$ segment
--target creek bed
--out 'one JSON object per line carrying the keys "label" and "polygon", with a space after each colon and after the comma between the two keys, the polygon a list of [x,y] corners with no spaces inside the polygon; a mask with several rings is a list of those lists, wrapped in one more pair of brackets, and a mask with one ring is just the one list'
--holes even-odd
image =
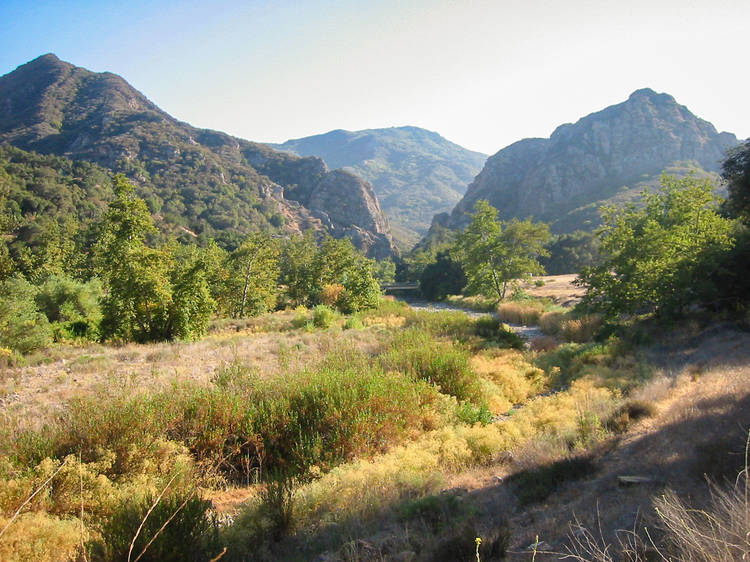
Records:
{"label": "creek bed", "polygon": [[[415,310],[422,310],[430,312],[449,311],[456,311],[465,313],[467,316],[475,318],[483,316],[493,316],[499,318],[496,312],[483,312],[472,310],[442,302],[434,302],[420,299],[404,298],[400,299]],[[545,335],[538,326],[529,326],[502,322],[528,342],[535,338]]]}

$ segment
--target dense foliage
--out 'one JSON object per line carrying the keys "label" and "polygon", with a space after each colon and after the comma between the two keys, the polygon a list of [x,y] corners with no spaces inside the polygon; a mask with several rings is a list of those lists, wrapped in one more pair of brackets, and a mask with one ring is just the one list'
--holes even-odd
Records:
{"label": "dense foliage", "polygon": [[626,314],[654,312],[664,315],[679,313],[689,306],[716,292],[716,287],[706,286],[711,281],[698,272],[715,269],[724,253],[733,247],[733,226],[731,221],[720,216],[717,211],[718,203],[711,182],[690,177],[679,179],[664,175],[660,193],[644,193],[642,208],[631,205],[621,208],[604,208],[602,212],[604,226],[600,229],[602,260],[601,265],[585,268],[580,274],[580,282],[587,290],[583,303],[585,307],[601,312],[610,317]]}
{"label": "dense foliage", "polygon": [[750,140],[731,150],[723,165],[722,176],[728,186],[728,193],[727,208],[732,215],[741,219],[746,223],[750,222]]}
{"label": "dense foliage", "polygon": [[469,292],[503,299],[506,295],[508,286],[517,280],[544,273],[544,269],[538,261],[538,257],[547,253],[544,247],[550,236],[548,226],[543,223],[535,223],[529,220],[521,221],[517,219],[501,222],[497,221],[497,210],[485,200],[481,200],[476,203],[471,223],[467,227],[457,238],[455,252],[465,271],[468,281],[467,288]]}
{"label": "dense foliage", "polygon": [[[239,317],[258,314],[285,304],[326,304],[347,312],[373,307],[381,291],[374,276],[375,262],[365,259],[348,240],[316,240],[312,234],[285,239],[262,232],[221,238],[221,245],[207,237],[175,236],[155,223],[151,210],[153,203],[139,196],[134,186],[122,175],[112,177],[98,166],[50,156],[42,156],[8,147],[0,147],[0,281],[7,285],[0,308],[0,346],[23,354],[56,341],[84,338],[146,341],[200,337],[213,315]],[[393,263],[382,265],[379,274],[385,278],[393,276]]]}
{"label": "dense foliage", "polygon": [[600,240],[594,233],[579,230],[569,234],[565,234],[554,237],[546,247],[549,255],[540,257],[540,262],[548,275],[559,275],[577,273],[584,267],[597,266],[599,259],[599,248]]}

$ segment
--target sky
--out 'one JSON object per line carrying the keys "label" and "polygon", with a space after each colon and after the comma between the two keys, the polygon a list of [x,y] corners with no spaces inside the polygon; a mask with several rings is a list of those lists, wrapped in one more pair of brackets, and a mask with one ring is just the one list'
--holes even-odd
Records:
{"label": "sky", "polygon": [[750,73],[746,70],[747,35],[750,24],[750,0],[462,0],[335,0],[216,1],[0,0],[0,75],[49,51],[66,61],[96,71],[109,71],[120,75],[168,113],[195,126],[215,129],[255,141],[278,142],[339,129],[353,130],[410,125],[435,131],[464,147],[489,154],[525,137],[548,137],[556,127],[626,99],[634,90],[646,87],[672,95],[695,114],[742,138],[750,137]]}

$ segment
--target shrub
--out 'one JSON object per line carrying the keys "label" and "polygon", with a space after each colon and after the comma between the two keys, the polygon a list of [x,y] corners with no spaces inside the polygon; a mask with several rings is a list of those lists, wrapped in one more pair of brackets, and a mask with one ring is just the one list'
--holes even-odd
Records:
{"label": "shrub", "polygon": [[483,398],[478,380],[471,368],[467,352],[452,345],[436,343],[423,331],[410,328],[393,340],[391,351],[380,356],[380,362],[386,370],[394,370],[417,379],[427,381],[437,386],[441,392],[456,397],[459,401],[467,400],[479,405]]}
{"label": "shrub", "polygon": [[344,286],[337,283],[324,285],[322,289],[319,297],[322,304],[330,307],[334,307],[341,297],[345,290]]}
{"label": "shrub", "polygon": [[521,337],[508,327],[495,318],[488,316],[482,316],[475,320],[474,327],[476,334],[503,347],[518,349],[522,349],[526,343]]}
{"label": "shrub", "polygon": [[560,332],[562,324],[567,318],[567,313],[560,311],[550,311],[542,314],[539,319],[539,324],[540,328],[545,334],[554,335]]}
{"label": "shrub", "polygon": [[[480,532],[474,522],[469,521],[455,527],[448,537],[441,541],[430,555],[429,559],[435,562],[474,562],[479,559],[487,561],[503,559],[510,542],[511,535],[507,524],[503,524],[494,528],[488,532]],[[477,538],[482,539],[477,544]]]}
{"label": "shrub", "polygon": [[313,308],[312,322],[315,327],[326,329],[330,327],[337,315],[335,311],[328,306],[324,305],[318,305]]}
{"label": "shrub", "polygon": [[608,429],[615,432],[622,432],[626,430],[631,423],[647,417],[653,416],[656,412],[656,407],[653,403],[642,400],[628,400],[627,402],[614,411],[605,424]]}
{"label": "shrub", "polygon": [[450,525],[454,525],[456,521],[462,521],[474,514],[473,505],[467,502],[463,502],[454,494],[447,493],[438,495],[432,495],[414,500],[409,500],[398,506],[398,516],[401,521],[408,521],[418,519],[424,522],[429,529],[434,533],[440,532]]}
{"label": "shrub", "polygon": [[589,456],[578,456],[564,459],[545,465],[519,472],[511,476],[509,480],[515,485],[516,494],[522,506],[543,501],[556,491],[566,482],[583,478],[593,473],[596,468],[593,458]]}
{"label": "shrub", "polygon": [[537,324],[544,310],[544,305],[537,302],[506,302],[499,304],[496,311],[500,320],[513,324],[528,325],[532,325]]}
{"label": "shrub", "polygon": [[576,319],[569,319],[564,321],[561,326],[562,335],[565,340],[571,342],[584,343],[592,340],[595,334],[602,325],[602,320],[601,315],[595,314],[588,314]]}
{"label": "shrub", "polygon": [[[81,553],[81,522],[72,518],[62,518],[39,512],[21,514],[11,525],[3,535],[0,541],[0,559],[9,562],[33,561],[38,562],[56,562],[62,560],[78,560]],[[6,526],[7,520],[0,515],[0,529]]]}
{"label": "shrub", "polygon": [[294,316],[291,323],[293,327],[297,329],[305,327],[309,320],[309,311],[303,306],[298,306],[294,311]]}
{"label": "shrub", "polygon": [[342,329],[348,330],[352,329],[356,330],[363,329],[364,327],[363,323],[358,317],[354,316],[350,316],[345,322]]}
{"label": "shrub", "polygon": [[207,561],[220,551],[217,523],[210,510],[211,503],[198,497],[192,492],[177,492],[160,498],[151,496],[126,502],[106,520],[103,530],[104,543],[99,542],[93,546],[94,552],[108,560],[130,560],[132,542],[132,559],[139,557],[143,561],[165,562],[174,561]]}

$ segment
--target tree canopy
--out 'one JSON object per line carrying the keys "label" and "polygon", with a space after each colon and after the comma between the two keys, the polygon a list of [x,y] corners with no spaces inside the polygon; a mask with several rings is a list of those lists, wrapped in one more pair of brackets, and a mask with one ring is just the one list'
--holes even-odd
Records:
{"label": "tree canopy", "polygon": [[544,270],[538,260],[539,256],[548,255],[544,246],[550,238],[548,224],[516,219],[501,222],[497,220],[498,211],[485,200],[481,200],[476,203],[471,223],[467,227],[457,238],[455,248],[455,255],[462,265],[468,280],[467,288],[469,292],[496,297],[502,299],[506,297],[508,287],[519,280],[538,274],[543,274]]}
{"label": "tree canopy", "polygon": [[582,306],[602,312],[609,318],[624,314],[652,312],[663,314],[679,313],[686,306],[696,301],[699,295],[711,292],[701,284],[708,281],[705,276],[698,276],[696,272],[712,269],[710,262],[717,259],[733,245],[733,223],[717,213],[719,201],[715,195],[710,181],[692,177],[678,178],[664,175],[661,180],[661,190],[655,193],[643,192],[642,207],[631,204],[621,208],[607,207],[602,209],[603,225],[600,230],[602,262],[599,266],[583,268],[578,283],[587,289]]}

